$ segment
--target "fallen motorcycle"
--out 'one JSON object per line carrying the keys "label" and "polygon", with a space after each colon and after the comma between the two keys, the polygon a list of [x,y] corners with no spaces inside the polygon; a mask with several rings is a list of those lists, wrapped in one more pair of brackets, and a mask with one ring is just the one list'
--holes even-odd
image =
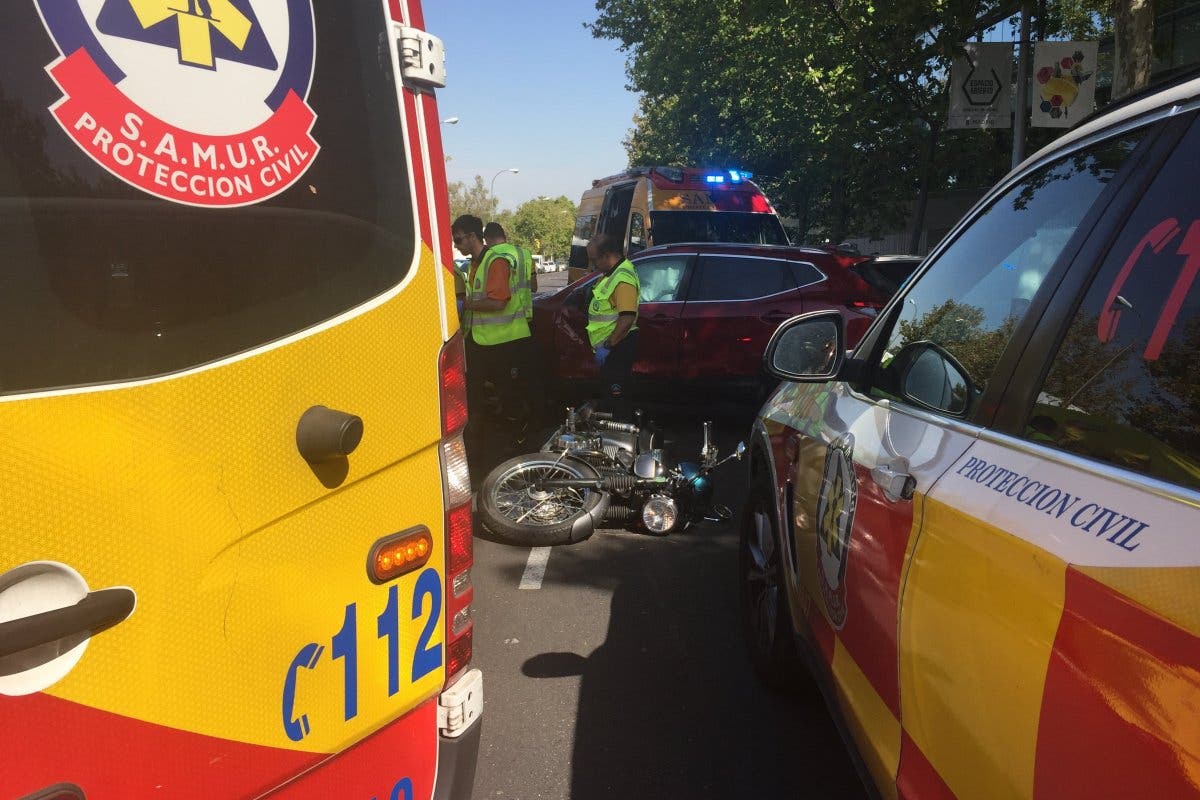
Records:
{"label": "fallen motorcycle", "polygon": [[746,445],[740,442],[735,452],[721,460],[711,437],[711,422],[704,422],[700,462],[682,462],[668,467],[654,424],[643,424],[639,413],[634,424],[618,422],[589,403],[577,409],[568,408],[565,422],[550,435],[540,452],[514,457],[495,467],[482,482],[477,502],[483,524],[497,535],[515,543],[534,546],[577,543],[589,537],[602,522],[638,526],[656,535],[682,530],[702,520],[725,521],[732,517],[729,508],[713,502],[713,487],[708,473],[731,459],[742,459]]}

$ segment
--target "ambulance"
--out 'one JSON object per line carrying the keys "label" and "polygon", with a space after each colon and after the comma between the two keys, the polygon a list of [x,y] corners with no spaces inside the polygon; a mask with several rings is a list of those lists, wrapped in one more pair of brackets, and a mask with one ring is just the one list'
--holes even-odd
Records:
{"label": "ambulance", "polygon": [[1200,193],[1200,79],[1138,96],[1087,122],[1028,159],[991,191],[923,262],[849,355],[841,316],[824,311],[803,315],[780,325],[763,358],[782,382],[754,422],[748,502],[742,519],[739,560],[742,628],[756,671],[772,686],[787,687],[802,679],[805,663],[816,677],[873,794],[906,799],[1200,798],[1200,369]]}
{"label": "ambulance", "polygon": [[631,256],[650,246],[684,242],[722,242],[752,244],[787,245],[788,238],[775,211],[761,190],[752,180],[752,173],[735,169],[723,170],[659,166],[633,168],[619,174],[596,180],[583,194],[579,203],[568,264],[568,281],[572,282],[589,270],[586,251],[588,241],[598,233],[613,233],[624,241],[626,253]]}
{"label": "ambulance", "polygon": [[482,674],[472,664],[470,483],[461,434],[466,418],[463,348],[455,316],[447,195],[435,92],[444,82],[442,45],[424,29],[420,0],[175,0],[13,0],[0,7],[0,248],[0,775],[0,798],[54,800],[165,798],[467,798],[471,793],[482,721]]}

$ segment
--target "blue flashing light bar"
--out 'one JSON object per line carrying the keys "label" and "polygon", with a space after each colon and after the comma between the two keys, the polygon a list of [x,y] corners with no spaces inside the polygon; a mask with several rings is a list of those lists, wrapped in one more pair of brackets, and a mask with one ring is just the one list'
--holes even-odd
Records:
{"label": "blue flashing light bar", "polygon": [[706,181],[711,184],[717,184],[724,183],[725,179],[724,175],[706,175]]}

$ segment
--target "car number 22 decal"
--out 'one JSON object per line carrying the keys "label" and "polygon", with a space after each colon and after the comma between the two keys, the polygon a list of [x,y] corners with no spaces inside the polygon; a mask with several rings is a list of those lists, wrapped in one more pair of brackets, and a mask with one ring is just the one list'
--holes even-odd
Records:
{"label": "car number 22 decal", "polygon": [[[415,683],[442,665],[442,644],[430,644],[442,615],[442,582],[437,570],[430,568],[423,571],[417,579],[410,610],[410,620],[426,620],[418,637],[406,677],[409,683]],[[356,602],[346,605],[341,628],[330,638],[330,659],[340,662],[342,671],[343,705],[344,720],[349,721],[358,715],[359,689],[358,610]],[[297,713],[296,693],[304,671],[316,670],[326,649],[325,644],[309,643],[301,648],[292,660],[284,679],[282,693],[282,725],[289,740],[300,742],[312,733],[308,714]],[[400,602],[398,586],[389,586],[387,604],[376,617],[376,637],[385,642],[384,650],[387,661],[387,693],[390,698],[400,692],[401,676]]]}

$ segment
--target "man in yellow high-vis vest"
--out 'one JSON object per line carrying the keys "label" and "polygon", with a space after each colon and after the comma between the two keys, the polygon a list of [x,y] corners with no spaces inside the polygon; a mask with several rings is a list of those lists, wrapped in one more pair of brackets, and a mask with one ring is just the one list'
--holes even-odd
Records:
{"label": "man in yellow high-vis vest", "polygon": [[633,264],[625,258],[621,241],[613,235],[603,233],[593,236],[587,247],[590,264],[605,275],[595,284],[588,312],[587,334],[590,341],[609,403],[615,416],[627,419],[632,417],[631,383],[633,367],[637,353],[637,319],[640,289],[639,277]]}
{"label": "man in yellow high-vis vest", "polygon": [[490,248],[500,248],[499,252],[510,253],[516,259],[521,271],[522,276],[518,284],[521,294],[522,303],[525,310],[527,319],[532,324],[533,311],[532,306],[532,294],[537,291],[537,275],[533,268],[533,261],[531,252],[526,248],[508,242],[506,231],[500,223],[493,221],[487,223],[484,228],[484,236],[485,244]]}
{"label": "man in yellow high-vis vest", "polygon": [[520,356],[520,369],[523,379],[525,398],[529,404],[532,415],[541,415],[546,399],[545,377],[543,363],[534,334],[532,294],[537,291],[537,276],[533,266],[532,253],[526,248],[509,242],[504,228],[499,222],[491,221],[484,226],[484,241],[493,252],[502,253],[515,259],[520,269],[521,277],[517,284],[521,301],[532,334]]}
{"label": "man in yellow high-vis vest", "polygon": [[[519,289],[520,277],[519,264],[511,254],[485,246],[482,219],[472,215],[462,215],[452,223],[452,236],[455,248],[471,258],[462,318],[466,349],[468,402],[469,416],[466,437],[473,468],[479,474],[485,449],[504,445],[523,435],[529,424],[529,406],[517,389],[521,370],[527,360],[530,332]],[[490,432],[482,417],[489,397],[485,386],[490,383],[513,430]]]}

